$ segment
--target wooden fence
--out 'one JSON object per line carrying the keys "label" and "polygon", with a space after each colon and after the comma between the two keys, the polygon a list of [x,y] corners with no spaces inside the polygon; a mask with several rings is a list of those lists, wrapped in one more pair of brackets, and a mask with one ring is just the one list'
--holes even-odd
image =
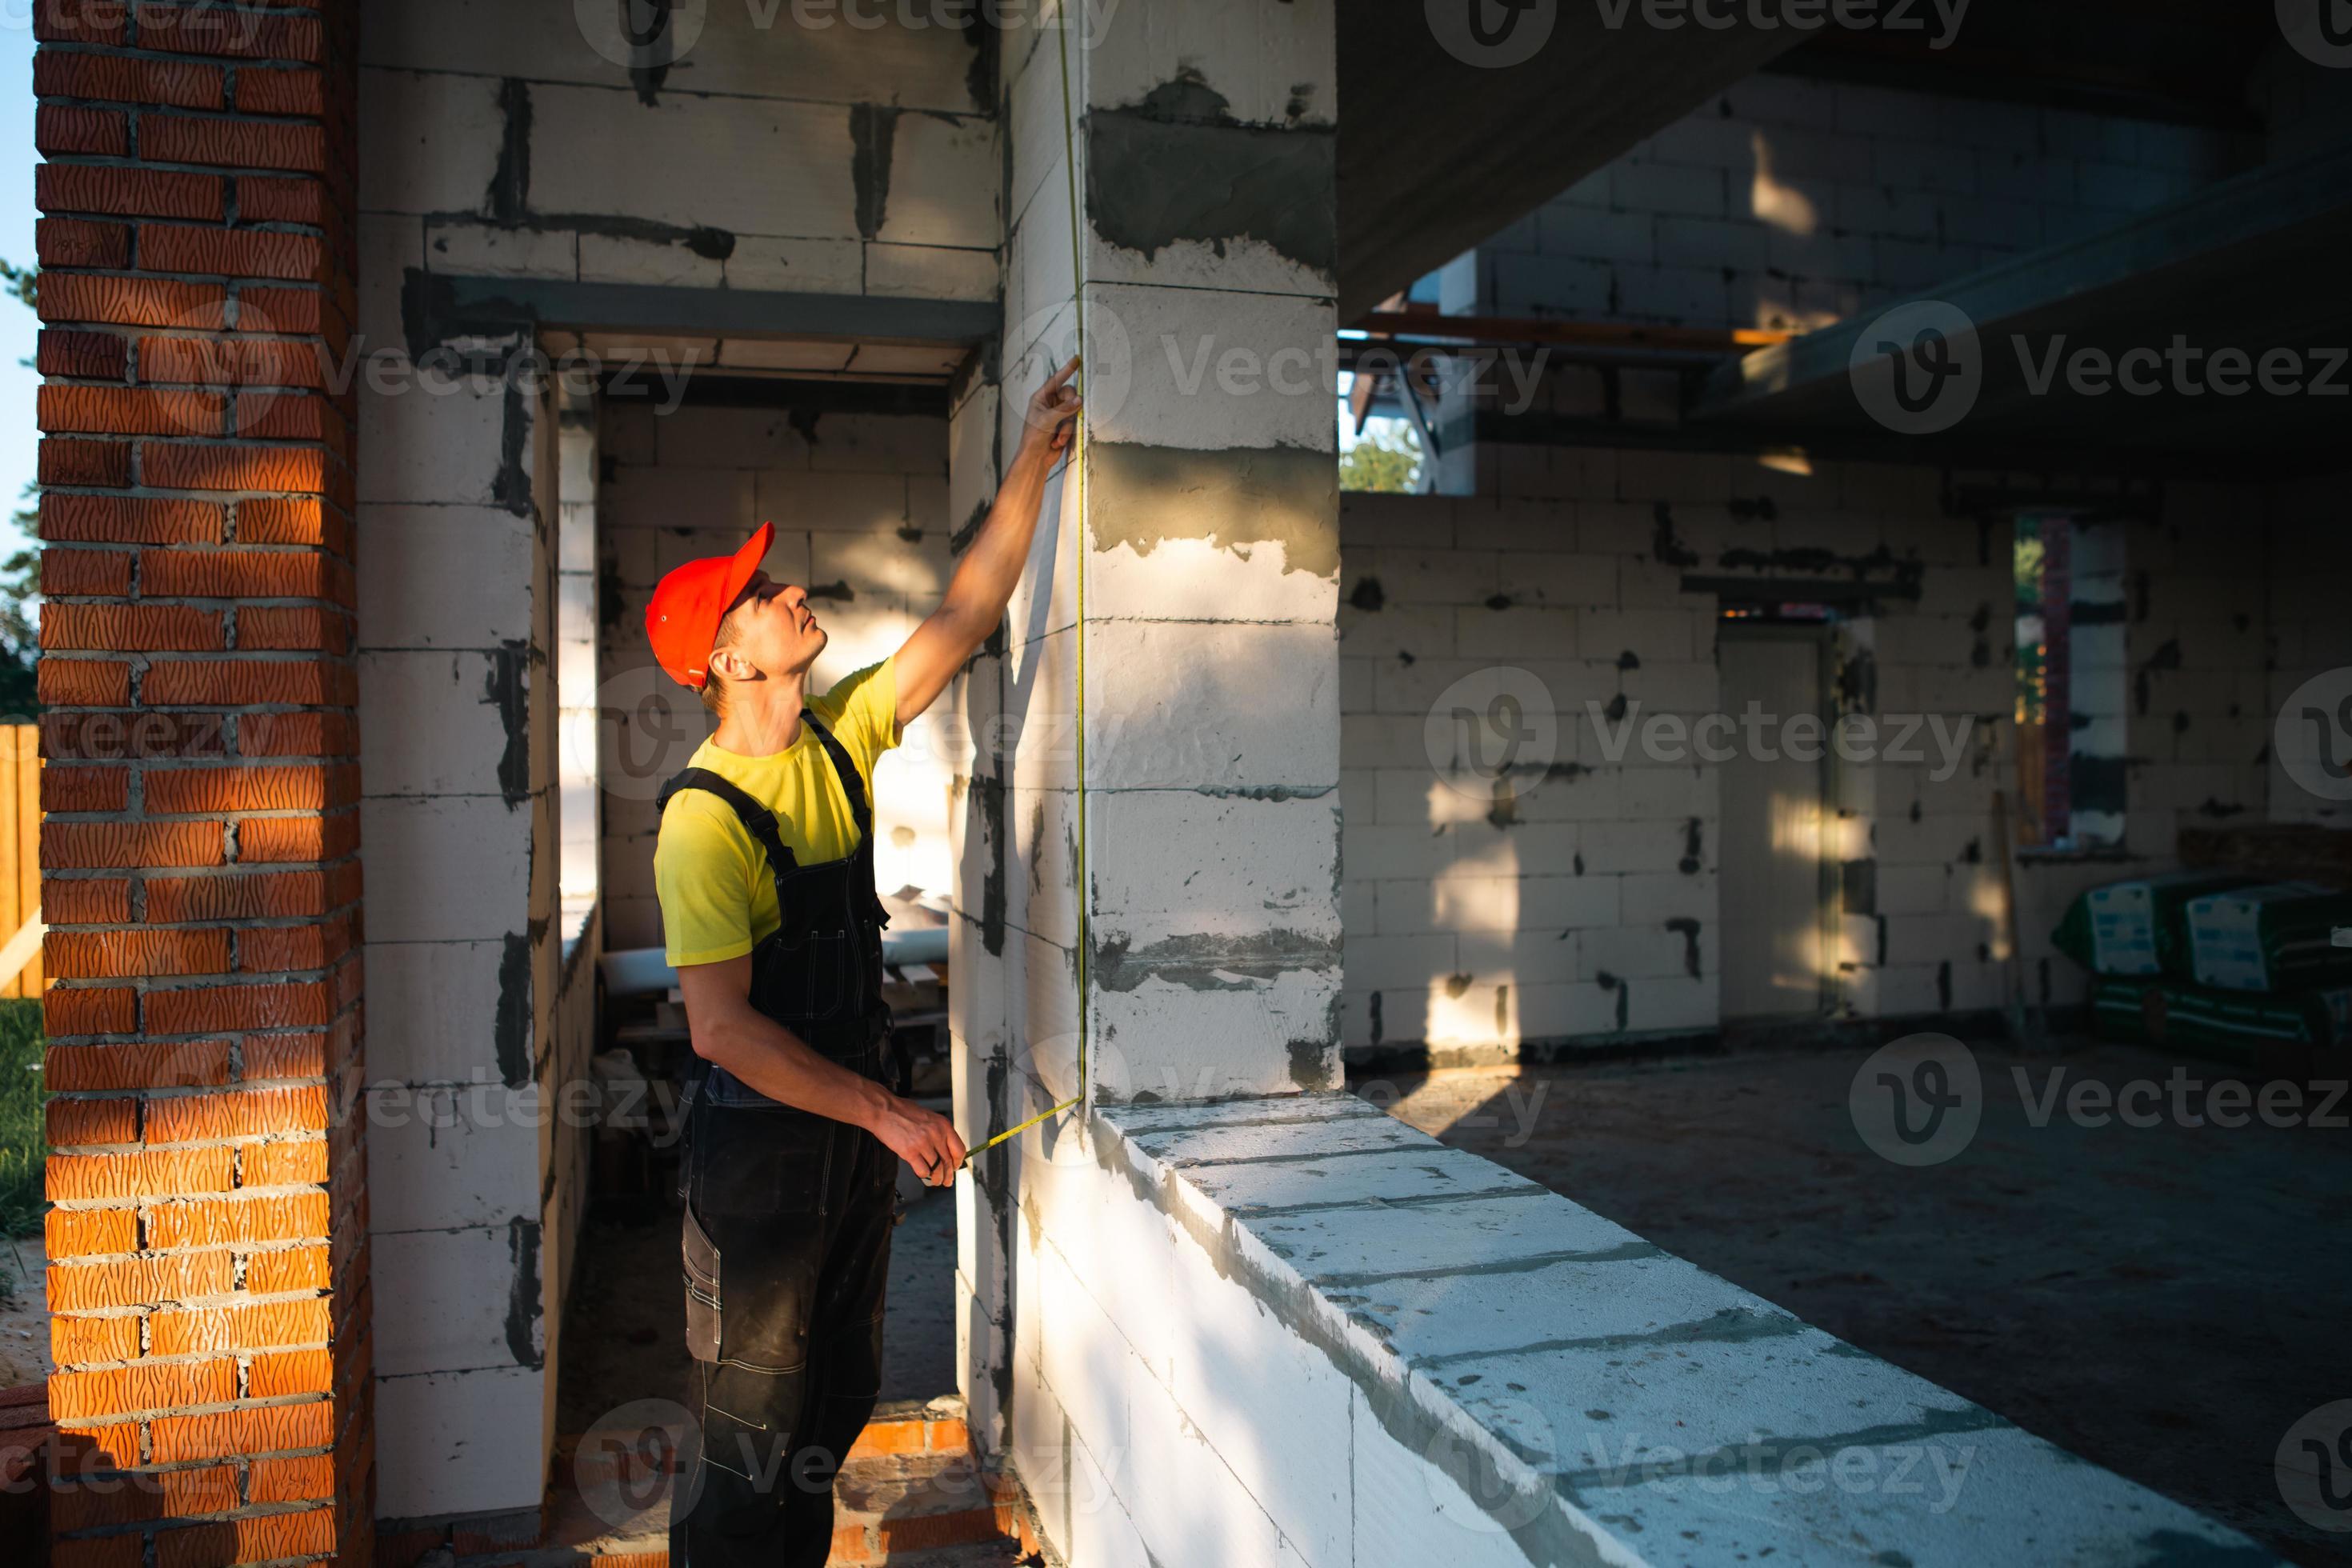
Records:
{"label": "wooden fence", "polygon": [[[0,725],[0,946],[5,946],[40,909],[39,830],[41,817],[39,740],[37,725]],[[0,989],[0,998],[41,997],[43,991],[43,963],[37,947],[28,963]]]}

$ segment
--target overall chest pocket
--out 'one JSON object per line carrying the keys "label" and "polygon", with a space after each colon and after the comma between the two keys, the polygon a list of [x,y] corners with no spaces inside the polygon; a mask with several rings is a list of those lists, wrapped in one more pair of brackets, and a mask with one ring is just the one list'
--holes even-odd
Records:
{"label": "overall chest pocket", "polygon": [[780,933],[764,983],[765,995],[782,1020],[828,1021],[842,1015],[854,994],[855,948],[854,934],[845,925],[828,925]]}

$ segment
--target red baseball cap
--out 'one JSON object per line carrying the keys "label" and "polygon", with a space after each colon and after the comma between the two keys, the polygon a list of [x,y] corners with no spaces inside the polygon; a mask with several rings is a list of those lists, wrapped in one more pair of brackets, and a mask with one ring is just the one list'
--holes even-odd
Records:
{"label": "red baseball cap", "polygon": [[656,659],[666,673],[684,685],[698,689],[707,682],[709,659],[722,619],[760,567],[773,538],[773,523],[765,521],[734,555],[699,558],[670,571],[658,584],[646,612],[646,633]]}

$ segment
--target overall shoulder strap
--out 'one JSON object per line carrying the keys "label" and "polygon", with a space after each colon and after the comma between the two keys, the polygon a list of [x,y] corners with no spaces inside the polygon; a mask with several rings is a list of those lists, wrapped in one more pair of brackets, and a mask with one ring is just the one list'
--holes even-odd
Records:
{"label": "overall shoulder strap", "polygon": [[656,800],[657,814],[665,812],[671,799],[681,790],[695,789],[715,795],[728,805],[768,858],[772,874],[780,882],[784,874],[797,867],[790,847],[783,844],[775,815],[732,782],[709,769],[688,768],[666,782]]}
{"label": "overall shoulder strap", "polygon": [[851,806],[856,824],[863,838],[870,842],[873,829],[872,814],[861,774],[845,749],[812,710],[803,710],[803,718],[819,739],[826,752]]}
{"label": "overall shoulder strap", "polygon": [[812,712],[804,711],[803,718],[823,743],[852,807],[854,818],[860,834],[860,843],[854,855],[864,863],[863,891],[869,918],[877,930],[891,922],[887,909],[881,904],[874,881],[874,824],[868,798],[860,773],[844,746]]}

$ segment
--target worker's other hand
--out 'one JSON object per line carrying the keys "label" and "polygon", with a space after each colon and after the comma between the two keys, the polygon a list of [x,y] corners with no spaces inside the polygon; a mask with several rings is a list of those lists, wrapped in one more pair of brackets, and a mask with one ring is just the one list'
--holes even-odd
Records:
{"label": "worker's other hand", "polygon": [[1080,393],[1068,384],[1080,367],[1080,358],[1075,355],[1043,384],[1030,400],[1025,416],[1026,431],[1023,444],[1043,441],[1049,451],[1059,452],[1067,447],[1075,429],[1075,423],[1083,406]]}
{"label": "worker's other hand", "polygon": [[904,1099],[892,1099],[874,1130],[877,1136],[906,1163],[927,1185],[942,1187],[951,1185],[967,1154],[965,1144],[948,1119]]}

